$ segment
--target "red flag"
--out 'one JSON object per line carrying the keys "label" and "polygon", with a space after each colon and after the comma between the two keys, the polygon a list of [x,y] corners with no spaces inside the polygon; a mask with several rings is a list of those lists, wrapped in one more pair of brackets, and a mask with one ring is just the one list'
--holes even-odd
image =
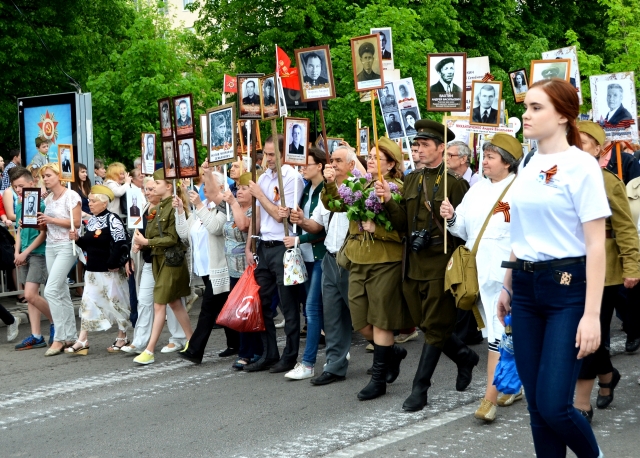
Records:
{"label": "red flag", "polygon": [[276,71],[280,76],[283,88],[287,88],[300,91],[301,89],[298,73],[298,69],[294,68],[290,68],[291,61],[287,54],[279,47],[277,45],[277,62]]}
{"label": "red flag", "polygon": [[224,92],[229,93],[237,93],[237,89],[236,78],[228,75],[224,73]]}

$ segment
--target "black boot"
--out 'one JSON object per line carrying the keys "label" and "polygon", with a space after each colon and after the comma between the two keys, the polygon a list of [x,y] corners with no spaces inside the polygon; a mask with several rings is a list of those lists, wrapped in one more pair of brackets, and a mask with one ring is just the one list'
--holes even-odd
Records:
{"label": "black boot", "polygon": [[374,359],[372,369],[372,374],[371,379],[367,386],[362,389],[358,394],[358,400],[369,400],[374,399],[386,393],[386,384],[387,364],[393,351],[393,346],[381,346],[374,343]]}
{"label": "black boot", "polygon": [[392,347],[393,351],[389,353],[390,358],[387,363],[387,367],[386,382],[390,384],[396,380],[399,375],[400,371],[400,365],[402,361],[407,355],[406,349],[394,344]]}
{"label": "black boot", "polygon": [[472,380],[472,371],[479,361],[479,356],[472,350],[464,344],[461,339],[454,334],[452,334],[450,338],[446,341],[442,352],[454,362],[455,362],[458,368],[458,373],[456,381],[456,391],[463,391],[468,387]]}
{"label": "black boot", "polygon": [[422,350],[418,368],[414,377],[411,395],[405,401],[402,407],[404,411],[412,412],[422,410],[427,403],[427,391],[431,385],[430,380],[434,372],[441,354],[442,350],[429,344],[425,343]]}

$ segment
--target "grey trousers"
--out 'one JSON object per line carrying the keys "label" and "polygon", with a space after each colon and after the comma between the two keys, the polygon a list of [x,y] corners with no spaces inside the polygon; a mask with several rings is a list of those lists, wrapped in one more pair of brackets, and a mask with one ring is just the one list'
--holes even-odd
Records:
{"label": "grey trousers", "polygon": [[60,342],[73,342],[77,340],[77,332],[74,307],[70,295],[69,288],[67,284],[67,274],[73,266],[78,256],[72,253],[72,246],[71,242],[62,242],[64,243],[47,244],[46,249],[46,261],[48,273],[48,279],[44,291],[44,296],[49,304],[55,328],[55,335],[54,340]]}
{"label": "grey trousers", "polygon": [[348,366],[347,355],[350,349],[352,336],[352,324],[348,298],[349,272],[338,266],[334,257],[328,253],[324,257],[322,264],[322,291],[324,328],[326,344],[326,364],[323,370],[332,374],[345,377]]}

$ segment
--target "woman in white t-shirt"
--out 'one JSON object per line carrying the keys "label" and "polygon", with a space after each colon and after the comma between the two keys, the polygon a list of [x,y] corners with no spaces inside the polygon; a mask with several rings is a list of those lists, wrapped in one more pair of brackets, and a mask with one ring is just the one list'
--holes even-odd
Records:
{"label": "woman in white t-shirt", "polygon": [[605,192],[602,174],[596,161],[575,146],[582,143],[575,121],[579,113],[579,101],[574,88],[566,81],[554,78],[536,83],[527,92],[523,117],[524,136],[538,141],[538,152],[520,173],[511,190],[511,237],[512,251],[509,262],[502,263],[507,269],[498,305],[498,315],[501,320],[511,310],[516,365],[525,390],[536,454],[546,458],[565,457],[567,445],[579,458],[594,458],[602,456],[589,423],[572,404],[576,382],[582,358],[596,351],[600,343],[599,311],[604,284],[605,244],[605,218],[611,215]]}
{"label": "woman in white t-shirt", "polygon": [[46,262],[49,275],[43,295],[49,304],[55,327],[54,341],[44,356],[52,356],[62,353],[66,347],[73,345],[77,338],[77,330],[73,305],[68,286],[66,282],[67,274],[73,266],[77,258],[79,248],[72,249],[72,243],[69,239],[69,231],[71,227],[70,215],[72,211],[75,230],[81,226],[81,198],[76,192],[66,188],[60,181],[60,174],[58,163],[47,163],[39,170],[45,186],[51,192],[45,200],[46,208],[44,213],[38,213],[38,223],[46,226],[47,233],[46,246]]}

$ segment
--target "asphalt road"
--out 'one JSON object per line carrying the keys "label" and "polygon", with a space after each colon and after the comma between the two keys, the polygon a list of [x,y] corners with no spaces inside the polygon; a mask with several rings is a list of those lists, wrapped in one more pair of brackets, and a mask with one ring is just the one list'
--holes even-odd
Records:
{"label": "asphalt road", "polygon": [[[280,374],[238,372],[230,368],[234,358],[218,358],[217,353],[224,349],[224,332],[216,329],[211,337],[203,365],[195,366],[172,355],[158,352],[168,339],[166,330],[161,339],[154,364],[142,368],[132,362],[133,356],[106,353],[115,333],[90,333],[90,355],[43,357],[44,349],[15,352],[2,331],[0,385],[4,394],[0,399],[0,457],[316,457],[507,457],[534,456],[525,401],[499,410],[499,418],[489,426],[471,417],[483,393],[486,364],[486,344],[473,347],[482,357],[469,390],[461,393],[455,391],[455,365],[443,356],[434,377],[427,408],[420,413],[406,414],[400,408],[409,392],[421,349],[420,339],[405,344],[410,356],[402,364],[401,375],[381,399],[360,403],[355,395],[370,379],[365,373],[373,357],[365,351],[365,342],[355,334],[347,381],[316,388],[307,381],[288,381]],[[606,457],[640,457],[638,422],[640,407],[640,357],[618,354],[612,360],[623,375],[613,403],[608,410],[596,412],[593,427]],[[616,322],[612,350],[619,354],[625,341]],[[321,349],[315,372],[320,373],[325,356]],[[198,302],[190,314],[194,326],[199,308]],[[20,340],[28,334],[28,325],[20,327]],[[279,330],[282,346],[284,334]]]}

